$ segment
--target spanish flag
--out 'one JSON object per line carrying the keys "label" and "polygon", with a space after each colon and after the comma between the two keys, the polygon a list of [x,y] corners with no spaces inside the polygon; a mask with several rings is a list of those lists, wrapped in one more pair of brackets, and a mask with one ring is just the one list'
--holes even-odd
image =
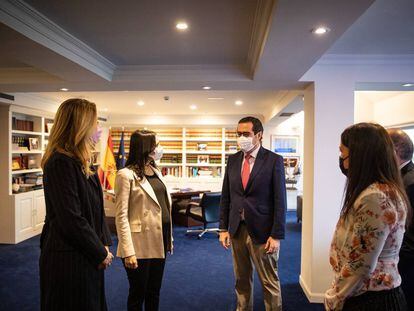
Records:
{"label": "spanish flag", "polygon": [[99,177],[103,186],[104,189],[110,190],[114,189],[115,184],[116,170],[117,172],[116,165],[116,164],[113,151],[113,146],[111,134],[110,130],[108,137],[107,145],[103,164],[100,169],[99,172]]}

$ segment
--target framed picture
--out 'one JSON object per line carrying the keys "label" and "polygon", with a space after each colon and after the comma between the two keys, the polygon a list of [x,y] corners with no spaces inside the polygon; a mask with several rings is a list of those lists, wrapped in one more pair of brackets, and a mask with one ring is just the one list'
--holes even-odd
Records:
{"label": "framed picture", "polygon": [[209,155],[198,155],[197,158],[197,163],[200,164],[209,164]]}
{"label": "framed picture", "polygon": [[29,138],[29,149],[32,150],[39,150],[40,145],[39,143],[39,139],[37,138]]}
{"label": "framed picture", "polygon": [[21,159],[20,157],[16,157],[12,159],[12,170],[17,170],[21,169]]}
{"label": "framed picture", "polygon": [[299,136],[277,135],[271,135],[271,150],[276,153],[286,156],[292,155],[293,156],[299,155]]}

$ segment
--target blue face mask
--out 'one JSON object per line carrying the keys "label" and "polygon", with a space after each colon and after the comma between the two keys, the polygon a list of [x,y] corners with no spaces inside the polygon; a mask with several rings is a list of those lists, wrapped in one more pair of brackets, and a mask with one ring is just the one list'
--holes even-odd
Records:
{"label": "blue face mask", "polygon": [[348,168],[347,170],[344,166],[344,161],[349,158],[349,156],[345,158],[339,157],[339,166],[342,173],[346,176],[348,176]]}

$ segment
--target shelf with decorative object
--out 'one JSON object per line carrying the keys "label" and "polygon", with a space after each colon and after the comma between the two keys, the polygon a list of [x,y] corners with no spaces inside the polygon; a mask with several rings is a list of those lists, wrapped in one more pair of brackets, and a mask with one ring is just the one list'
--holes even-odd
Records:
{"label": "shelf with decorative object", "polygon": [[5,143],[0,145],[0,172],[4,178],[0,180],[0,199],[2,203],[0,207],[0,243],[17,243],[40,233],[42,228],[45,215],[45,203],[43,189],[43,180],[41,162],[48,136],[46,123],[54,119],[51,113],[6,104],[0,106],[0,137]]}
{"label": "shelf with decorative object", "polygon": [[40,168],[36,169],[30,169],[20,170],[16,170],[12,171],[12,174],[15,175],[22,174],[33,173],[42,172],[42,169]]}
{"label": "shelf with decorative object", "polygon": [[12,150],[12,154],[41,154],[44,152],[42,151],[34,151],[26,150],[28,151],[22,150]]}
{"label": "shelf with decorative object", "polygon": [[23,135],[29,135],[38,136],[42,136],[42,133],[40,132],[28,131],[12,130],[12,134]]}
{"label": "shelf with decorative object", "polygon": [[190,165],[192,166],[187,166],[186,171],[186,176],[190,178],[196,178],[200,177],[205,178],[211,177],[209,178],[219,178],[221,177],[221,173],[222,171],[221,166],[197,165]]}

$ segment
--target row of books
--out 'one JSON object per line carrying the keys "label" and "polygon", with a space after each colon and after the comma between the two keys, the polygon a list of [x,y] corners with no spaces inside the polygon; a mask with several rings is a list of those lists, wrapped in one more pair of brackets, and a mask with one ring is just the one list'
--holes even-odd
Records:
{"label": "row of books", "polygon": [[181,155],[171,154],[164,154],[161,160],[161,163],[182,163],[182,157]]}
{"label": "row of books", "polygon": [[187,163],[199,163],[197,164],[203,163],[208,164],[206,163],[213,164],[221,164],[221,155],[197,155],[189,154],[191,155],[187,155]]}
{"label": "row of books", "polygon": [[182,177],[182,167],[172,167],[166,168],[168,167],[163,167],[161,170],[162,175],[165,176],[169,176]]}
{"label": "row of books", "polygon": [[26,131],[34,131],[34,122],[32,121],[26,120],[22,120],[18,119],[15,117],[13,117],[12,120],[12,128],[13,130]]}

